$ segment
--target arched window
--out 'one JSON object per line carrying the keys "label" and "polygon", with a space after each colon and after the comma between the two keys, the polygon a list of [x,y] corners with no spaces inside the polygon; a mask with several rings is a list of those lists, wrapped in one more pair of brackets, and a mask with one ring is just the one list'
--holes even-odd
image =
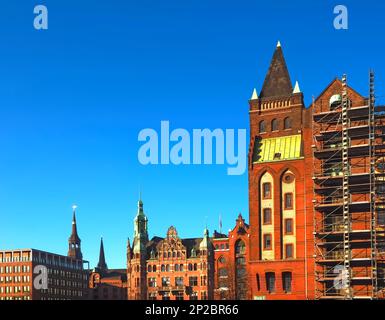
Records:
{"label": "arched window", "polygon": [[166,271],[169,272],[170,270],[170,265],[166,265]]}
{"label": "arched window", "polygon": [[277,119],[273,119],[271,124],[272,130],[273,131],[278,131],[278,121]]}
{"label": "arched window", "polygon": [[245,244],[242,240],[238,240],[236,244],[235,250],[236,252],[236,254],[245,254],[246,250],[246,248]]}
{"label": "arched window", "polygon": [[286,117],[284,120],[284,129],[291,129],[292,127],[292,122],[290,117]]}
{"label": "arched window", "polygon": [[180,264],[180,269],[179,267],[180,271],[184,271],[184,265],[182,264]]}
{"label": "arched window", "polygon": [[164,272],[165,272],[165,265],[161,265],[161,271]]}
{"label": "arched window", "polygon": [[175,271],[179,271],[179,265],[177,264],[176,263],[174,267]]}
{"label": "arched window", "polygon": [[265,133],[266,131],[266,123],[263,119],[259,124],[259,133]]}
{"label": "arched window", "polygon": [[342,96],[340,94],[336,94],[332,96],[329,101],[330,110],[334,110],[340,107],[342,102]]}
{"label": "arched window", "polygon": [[192,264],[188,264],[188,269],[189,271],[193,271],[193,267]]}
{"label": "arched window", "polygon": [[148,272],[152,272],[152,266],[150,265],[148,265]]}
{"label": "arched window", "polygon": [[153,265],[153,272],[156,272],[157,270],[157,269],[156,265]]}
{"label": "arched window", "polygon": [[197,269],[197,264],[195,262],[194,267],[194,271],[197,271],[198,267]]}

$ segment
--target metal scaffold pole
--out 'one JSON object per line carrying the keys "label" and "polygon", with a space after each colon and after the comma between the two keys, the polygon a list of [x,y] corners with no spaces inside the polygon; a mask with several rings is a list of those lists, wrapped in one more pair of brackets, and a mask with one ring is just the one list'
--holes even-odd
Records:
{"label": "metal scaffold pole", "polygon": [[344,231],[343,240],[344,262],[344,273],[345,299],[352,299],[351,280],[351,270],[350,266],[351,262],[350,234],[351,230],[351,219],[349,210],[351,199],[349,188],[350,167],[349,162],[349,155],[348,153],[350,145],[350,141],[348,133],[349,123],[348,113],[349,103],[347,88],[347,77],[345,74],[342,79],[342,156],[343,178],[343,215]]}

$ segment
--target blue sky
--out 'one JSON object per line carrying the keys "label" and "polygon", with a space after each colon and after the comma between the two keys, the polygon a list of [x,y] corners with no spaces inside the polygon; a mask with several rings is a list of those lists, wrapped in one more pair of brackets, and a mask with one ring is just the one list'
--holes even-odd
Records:
{"label": "blue sky", "polygon": [[[140,145],[137,139],[138,132],[145,127],[159,129],[161,120],[169,120],[172,128],[235,128],[248,128],[248,100],[254,87],[260,89],[277,41],[281,40],[293,83],[297,79],[308,104],[333,78],[347,72],[351,86],[366,95],[369,67],[376,69],[379,100],[384,103],[385,90],[384,31],[384,3],[378,0],[356,1],[255,1],[171,0],[157,1],[141,0],[133,1],[16,0],[3,2],[0,24],[0,249],[32,247],[66,255],[67,241],[71,227],[72,203],[78,204],[78,226],[84,256],[94,266],[97,262],[100,236],[104,237],[107,262],[110,267],[125,267],[126,238],[132,236],[139,186],[142,190],[145,211],[148,215],[150,234],[164,236],[169,225],[175,225],[181,237],[201,236],[206,220],[211,233],[218,225],[218,215],[222,215],[224,231],[232,228],[239,211],[248,217],[247,176],[226,176],[226,166],[141,166],[136,156]],[[39,32],[33,28],[33,7],[38,4],[46,4],[49,12],[49,30]],[[333,28],[333,6],[343,3],[349,8],[349,30],[338,31]]]}

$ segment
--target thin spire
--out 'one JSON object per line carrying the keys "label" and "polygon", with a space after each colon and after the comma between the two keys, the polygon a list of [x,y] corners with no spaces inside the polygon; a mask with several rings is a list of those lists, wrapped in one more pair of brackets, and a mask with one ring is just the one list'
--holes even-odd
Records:
{"label": "thin spire", "polygon": [[76,214],[77,205],[73,205],[72,207],[73,211],[72,226],[72,230],[70,238],[70,240],[75,241],[80,241],[80,239],[77,232]]}
{"label": "thin spire", "polygon": [[106,270],[108,269],[107,266],[105,259],[104,246],[103,241],[103,237],[101,237],[100,250],[99,257],[99,261],[97,267],[102,270]]}
{"label": "thin spire", "polygon": [[277,49],[279,47],[281,47],[281,43],[278,39],[277,45]]}

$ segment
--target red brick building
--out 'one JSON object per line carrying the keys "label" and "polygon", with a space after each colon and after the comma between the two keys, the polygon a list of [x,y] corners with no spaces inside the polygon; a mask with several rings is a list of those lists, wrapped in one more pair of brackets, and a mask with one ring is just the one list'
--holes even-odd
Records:
{"label": "red brick building", "polygon": [[89,278],[89,291],[88,298],[91,300],[127,300],[127,269],[108,269],[105,257],[103,239],[101,239],[99,258],[99,261],[97,265],[91,272]]}
{"label": "red brick building", "polygon": [[312,133],[311,110],[305,107],[302,93],[297,82],[293,88],[280,43],[278,43],[262,88],[259,97],[255,89],[249,104],[250,127],[249,170],[249,206],[250,238],[248,254],[249,263],[248,268],[251,299],[312,299],[314,295],[314,269],[313,214],[312,199],[313,192],[312,169]]}
{"label": "red brick building", "polygon": [[214,232],[212,239],[214,250],[214,300],[239,300],[250,299],[251,290],[248,281],[248,260],[247,258],[249,254],[249,225],[247,225],[241,214],[239,214],[234,228],[226,235],[220,233]]}
{"label": "red brick building", "polygon": [[[76,219],[74,210],[72,224],[72,232],[69,241],[69,249],[68,256],[64,256],[35,249],[6,250],[0,251],[0,300],[80,300],[87,299],[88,289],[88,272],[84,267],[84,263],[89,263],[82,258],[80,239],[77,233]],[[43,277],[46,284],[46,288],[42,288],[43,282]]]}
{"label": "red brick building", "polygon": [[138,211],[134,221],[134,237],[132,247],[129,240],[127,247],[127,265],[128,299],[133,300],[198,300],[213,299],[213,289],[214,257],[212,245],[207,228],[205,229],[203,238],[196,238],[184,239],[180,238],[175,227],[171,226],[168,230],[165,238],[158,237],[148,238],[148,220],[143,211],[143,203],[140,199],[138,203]]}

